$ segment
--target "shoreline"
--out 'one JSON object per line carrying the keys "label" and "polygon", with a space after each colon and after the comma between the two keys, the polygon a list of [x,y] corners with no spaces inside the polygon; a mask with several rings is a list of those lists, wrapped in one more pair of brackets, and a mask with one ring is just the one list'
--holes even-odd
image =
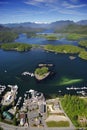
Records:
{"label": "shoreline", "polygon": [[43,75],[45,76],[40,76],[37,74],[35,74],[35,78],[39,81],[43,80],[49,76],[50,74],[50,72],[47,73]]}

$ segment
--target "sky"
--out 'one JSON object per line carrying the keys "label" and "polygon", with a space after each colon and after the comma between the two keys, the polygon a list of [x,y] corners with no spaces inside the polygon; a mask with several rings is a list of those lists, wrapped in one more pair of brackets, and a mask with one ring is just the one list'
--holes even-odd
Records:
{"label": "sky", "polygon": [[1,24],[10,23],[19,23],[28,22],[45,23],[50,23],[55,21],[64,20],[71,20],[76,21],[83,20],[87,19],[87,0],[0,0],[0,22]]}

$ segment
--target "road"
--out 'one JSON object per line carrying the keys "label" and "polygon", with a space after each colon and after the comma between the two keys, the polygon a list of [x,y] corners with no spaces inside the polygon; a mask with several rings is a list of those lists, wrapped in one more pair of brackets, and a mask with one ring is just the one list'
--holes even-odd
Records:
{"label": "road", "polygon": [[76,130],[73,128],[67,127],[65,128],[66,127],[56,128],[52,127],[52,128],[45,127],[41,128],[37,128],[27,127],[21,127],[10,125],[0,122],[0,126],[3,128],[5,129],[3,130]]}

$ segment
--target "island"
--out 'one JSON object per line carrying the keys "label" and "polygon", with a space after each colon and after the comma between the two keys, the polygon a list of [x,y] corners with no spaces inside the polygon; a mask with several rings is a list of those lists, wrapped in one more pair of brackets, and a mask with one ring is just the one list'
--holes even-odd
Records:
{"label": "island", "polygon": [[35,78],[40,81],[41,80],[45,79],[46,78],[50,75],[50,72],[48,67],[39,67],[41,68],[36,68],[35,73]]}
{"label": "island", "polygon": [[32,45],[23,43],[3,43],[5,44],[1,44],[0,48],[7,51],[12,51],[10,50],[14,51],[18,51],[20,52],[29,51],[32,47]]}
{"label": "island", "polygon": [[42,34],[37,34],[36,37],[39,38],[43,38],[49,41],[53,41],[58,40],[62,37],[54,33],[53,34],[49,34],[41,33]]}
{"label": "island", "polygon": [[71,33],[67,35],[66,38],[68,40],[76,41],[82,39],[87,38],[87,35],[83,34]]}
{"label": "island", "polygon": [[79,42],[79,45],[85,48],[87,48],[87,40],[83,40]]}
{"label": "island", "polygon": [[[66,45],[51,45],[49,44],[44,46],[44,50],[51,52],[63,54],[68,54],[72,55],[73,54],[77,54],[79,58],[84,59],[82,60],[87,60],[87,53],[86,49],[83,48],[78,46],[70,45],[64,44]],[[71,57],[69,58],[73,58],[75,57]]]}
{"label": "island", "polygon": [[77,46],[65,44],[66,45],[53,45],[47,44],[49,45],[45,45],[44,48],[47,52],[48,51],[58,53],[72,54],[77,54],[81,52],[82,51],[86,51],[82,48]]}
{"label": "island", "polygon": [[57,35],[50,34],[52,35],[47,35],[46,38],[48,41],[52,40],[50,41],[54,40],[58,40],[59,39],[55,36]]}
{"label": "island", "polygon": [[83,51],[78,55],[81,59],[86,60],[87,60],[87,51]]}

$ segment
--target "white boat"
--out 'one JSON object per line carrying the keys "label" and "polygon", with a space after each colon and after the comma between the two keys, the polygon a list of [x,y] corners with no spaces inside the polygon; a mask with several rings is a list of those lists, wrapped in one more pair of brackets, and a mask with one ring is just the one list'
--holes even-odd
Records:
{"label": "white boat", "polygon": [[70,90],[70,88],[68,87],[65,89]]}
{"label": "white boat", "polygon": [[32,77],[34,77],[34,73],[27,72],[24,72],[21,74],[25,76],[28,75]]}
{"label": "white boat", "polygon": [[23,99],[21,98],[23,97],[19,97],[19,100]]}
{"label": "white boat", "polygon": [[31,77],[34,77],[34,75],[35,74],[31,73]]}
{"label": "white boat", "polygon": [[26,93],[29,93],[29,91],[26,91]]}
{"label": "white boat", "polygon": [[27,97],[27,94],[24,94],[25,97]]}
{"label": "white boat", "polygon": [[20,106],[19,105],[21,101],[22,97],[19,97],[18,101],[17,102],[16,106]]}

